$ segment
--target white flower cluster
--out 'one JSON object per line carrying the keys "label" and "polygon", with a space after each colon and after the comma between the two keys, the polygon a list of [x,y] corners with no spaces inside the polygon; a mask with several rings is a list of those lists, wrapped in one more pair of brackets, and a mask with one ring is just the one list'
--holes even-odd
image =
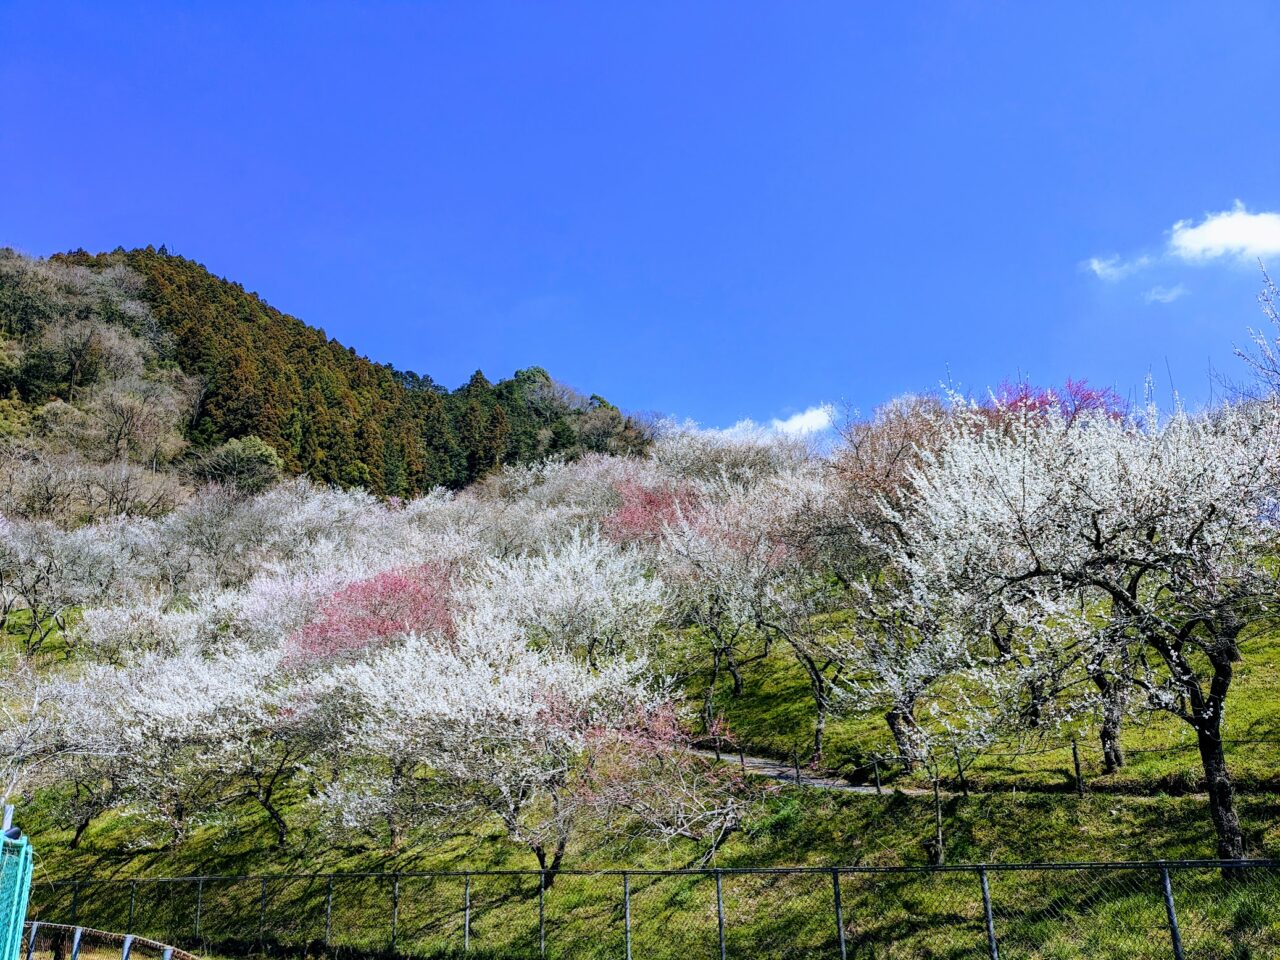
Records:
{"label": "white flower cluster", "polygon": [[1096,722],[1109,763],[1120,763],[1119,724],[1143,710],[1170,711],[1190,724],[1200,746],[1223,855],[1240,849],[1221,742],[1241,633],[1275,612],[1280,418],[1270,400],[1225,405],[1202,414],[1124,416],[1079,389],[1069,410],[1052,395],[1022,391],[987,405],[905,399],[851,428],[845,447],[822,459],[789,440],[721,437],[667,427],[647,458],[597,456],[498,470],[468,490],[391,503],[295,480],[248,499],[211,489],[160,518],[98,522],[68,533],[38,522],[0,519],[0,615],[52,669],[16,671],[0,699],[16,735],[5,766],[9,788],[61,778],[79,783],[77,817],[124,805],[178,833],[236,800],[257,801],[285,836],[276,791],[292,777],[310,777],[313,792],[352,824],[459,826],[476,817],[496,818],[546,866],[559,865],[574,823],[588,815],[631,818],[659,837],[723,837],[743,816],[730,783],[693,764],[678,698],[701,683],[701,735],[726,736],[715,706],[724,686],[741,693],[746,666],[782,651],[802,668],[813,700],[815,755],[833,711],[880,712],[904,762],[935,767],[938,756],[980,751],[1001,734],[1031,735]]}

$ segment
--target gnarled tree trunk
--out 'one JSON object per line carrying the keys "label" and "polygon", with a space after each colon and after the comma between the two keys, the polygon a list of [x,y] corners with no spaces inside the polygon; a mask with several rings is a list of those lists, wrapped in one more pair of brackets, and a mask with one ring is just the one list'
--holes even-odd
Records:
{"label": "gnarled tree trunk", "polygon": [[1241,859],[1244,855],[1244,840],[1239,818],[1234,805],[1234,792],[1227,766],[1219,731],[1198,730],[1197,740],[1204,772],[1211,816],[1217,836],[1217,854],[1220,859],[1228,860]]}
{"label": "gnarled tree trunk", "polygon": [[896,704],[884,715],[904,765],[904,769],[909,772],[915,769],[920,759],[918,742],[916,735],[919,729],[913,715],[913,704]]}
{"label": "gnarled tree trunk", "polygon": [[1124,766],[1125,759],[1120,740],[1121,726],[1127,693],[1123,685],[1108,677],[1101,671],[1092,671],[1091,678],[1103,698],[1102,721],[1099,733],[1105,774],[1113,773]]}

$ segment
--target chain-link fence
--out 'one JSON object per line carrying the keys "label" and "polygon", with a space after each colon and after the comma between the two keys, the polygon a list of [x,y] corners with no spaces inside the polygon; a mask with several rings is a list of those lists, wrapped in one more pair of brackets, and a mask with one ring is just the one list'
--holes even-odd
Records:
{"label": "chain-link fence", "polygon": [[32,899],[33,920],[126,932],[207,954],[371,957],[634,958],[956,958],[1162,958],[1280,958],[1280,860],[922,867],[746,868],[585,872],[479,872],[201,877],[125,880],[88,879],[38,884]]}

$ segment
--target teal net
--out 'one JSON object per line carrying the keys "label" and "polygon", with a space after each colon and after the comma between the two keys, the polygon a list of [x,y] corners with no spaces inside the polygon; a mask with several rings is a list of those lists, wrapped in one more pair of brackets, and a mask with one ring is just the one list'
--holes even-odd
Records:
{"label": "teal net", "polygon": [[20,951],[32,875],[32,854],[30,846],[26,839],[10,840],[0,838],[0,960],[18,960]]}

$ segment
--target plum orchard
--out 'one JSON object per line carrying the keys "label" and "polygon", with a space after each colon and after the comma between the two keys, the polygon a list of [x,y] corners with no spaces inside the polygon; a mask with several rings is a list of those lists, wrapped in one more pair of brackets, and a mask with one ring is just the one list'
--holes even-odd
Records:
{"label": "plum orchard", "polygon": [[1119,763],[1118,726],[1128,706],[1169,712],[1190,726],[1198,744],[1221,858],[1239,858],[1244,849],[1222,745],[1223,723],[1243,630],[1276,613],[1277,582],[1274,562],[1277,470],[1280,466],[1280,421],[1273,403],[1228,405],[1198,417],[1179,412],[1165,419],[1151,408],[1137,421],[1094,410],[1069,418],[1056,409],[1011,412],[994,428],[982,411],[961,409],[950,419],[944,441],[911,476],[910,508],[894,511],[887,566],[896,570],[925,609],[958,607],[976,637],[983,627],[992,641],[982,660],[986,673],[1013,666],[1024,676],[1026,718],[1039,719],[1048,707],[1070,707],[1084,689],[1099,706],[1104,751],[1109,765]]}
{"label": "plum orchard", "polygon": [[1133,417],[1109,395],[1075,383],[1058,392],[1006,387],[985,404],[905,397],[854,427],[830,458],[779,438],[739,438],[669,427],[645,457],[594,456],[498,470],[461,493],[437,492],[405,503],[291,481],[255,495],[210,485],[162,516],[97,521],[67,534],[22,515],[0,520],[0,607],[25,661],[4,674],[6,790],[53,786],[80,830],[104,809],[119,808],[178,838],[232,803],[257,803],[284,842],[290,827],[279,790],[291,781],[351,827],[376,832],[394,847],[411,828],[463,832],[482,822],[499,826],[553,875],[582,826],[622,838],[693,844],[704,858],[745,821],[758,797],[743,780],[691,750],[695,738],[728,736],[716,707],[741,689],[743,666],[782,650],[808,678],[819,755],[828,716],[842,712],[878,712],[905,763],[933,770],[956,750],[979,752],[1000,737],[1093,725],[1109,765],[1122,764],[1118,730],[1159,710],[1181,718],[1197,737],[1222,857],[1244,853],[1221,739],[1242,632],[1274,615],[1276,482],[1280,460],[1280,415],[1270,399],[1163,417],[1151,409]]}

